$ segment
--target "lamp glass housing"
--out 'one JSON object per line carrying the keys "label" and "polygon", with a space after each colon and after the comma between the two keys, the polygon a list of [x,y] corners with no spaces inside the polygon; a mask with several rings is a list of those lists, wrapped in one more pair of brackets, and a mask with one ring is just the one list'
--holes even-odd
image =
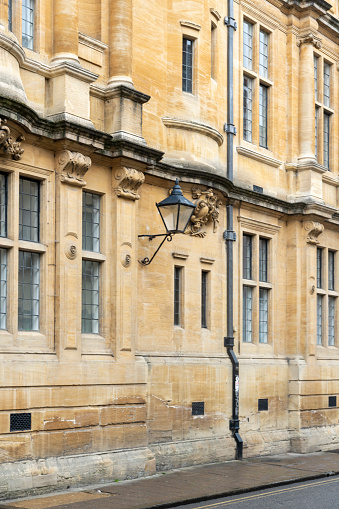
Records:
{"label": "lamp glass housing", "polygon": [[191,202],[183,196],[178,179],[177,179],[170,196],[159,203],[156,204],[166,229],[169,233],[184,233],[184,232],[193,213],[195,208],[195,204]]}

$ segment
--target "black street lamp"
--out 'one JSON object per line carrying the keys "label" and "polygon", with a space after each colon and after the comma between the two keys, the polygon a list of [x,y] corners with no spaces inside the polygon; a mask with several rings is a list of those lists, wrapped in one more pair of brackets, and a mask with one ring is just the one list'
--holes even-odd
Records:
{"label": "black street lamp", "polygon": [[137,237],[147,237],[151,240],[156,237],[164,237],[158,248],[153,255],[151,259],[147,257],[138,261],[143,265],[149,265],[157,254],[165,240],[171,241],[174,234],[180,233],[184,233],[196,206],[190,201],[183,196],[178,179],[176,179],[175,184],[170,195],[159,203],[155,203],[159,212],[166,229],[166,233],[153,235],[151,234],[140,235]]}

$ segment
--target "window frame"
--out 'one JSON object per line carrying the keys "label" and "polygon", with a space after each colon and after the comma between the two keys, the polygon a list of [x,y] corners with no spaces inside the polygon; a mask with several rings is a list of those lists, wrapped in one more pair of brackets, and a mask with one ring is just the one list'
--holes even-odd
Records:
{"label": "window frame", "polygon": [[[195,90],[194,89],[195,69],[194,71],[195,49],[195,43],[196,39],[195,39],[190,36],[184,34],[182,40],[182,91],[185,93],[194,95]],[[191,52],[189,53],[185,50],[185,41],[190,42],[191,44]],[[191,55],[191,67],[186,63],[187,59],[187,54]],[[187,77],[187,69],[190,69],[190,75],[191,76]],[[186,77],[184,77],[184,68],[186,71]],[[187,86],[189,82],[191,86]]]}
{"label": "window frame", "polygon": [[[336,337],[336,333],[338,321],[338,303],[339,293],[335,288],[335,284],[337,273],[337,264],[336,259],[337,255],[337,251],[323,246],[317,246],[316,251],[316,341],[316,346],[324,348],[331,347],[339,348],[339,343]],[[334,341],[331,334],[334,330]],[[334,315],[329,314],[334,310]],[[332,302],[334,307],[331,308]]]}

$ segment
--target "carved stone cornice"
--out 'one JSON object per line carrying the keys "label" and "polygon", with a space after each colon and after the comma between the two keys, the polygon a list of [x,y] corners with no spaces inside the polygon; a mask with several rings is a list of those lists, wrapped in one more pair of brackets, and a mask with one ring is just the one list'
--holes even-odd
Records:
{"label": "carved stone cornice", "polygon": [[116,171],[114,176],[116,180],[116,186],[114,186],[114,190],[117,196],[122,197],[133,200],[137,200],[140,199],[140,195],[138,194],[138,190],[144,181],[145,177],[143,173],[133,168],[121,167]]}
{"label": "carved stone cornice", "polygon": [[296,45],[299,47],[303,44],[312,44],[316,49],[320,49],[322,44],[322,40],[311,32],[309,33],[298,36]]}
{"label": "carved stone cornice", "polygon": [[198,200],[196,203],[196,207],[191,217],[190,224],[185,233],[192,236],[205,237],[206,232],[201,230],[209,221],[213,221],[213,232],[216,232],[219,219],[219,207],[222,203],[221,199],[218,196],[211,188],[204,191],[196,187],[192,187],[192,197]]}
{"label": "carved stone cornice", "polygon": [[85,186],[84,176],[91,166],[91,160],[89,157],[77,152],[72,152],[68,150],[63,150],[57,154],[56,159],[56,170],[60,177],[61,182],[62,182],[77,186]]}
{"label": "carved stone cornice", "polygon": [[15,142],[11,136],[11,132],[9,127],[5,125],[7,121],[0,119],[0,148],[6,155],[10,155],[14,160],[20,160],[24,151],[21,147],[21,141],[24,141],[25,138],[20,134],[17,138]]}
{"label": "carved stone cornice", "polygon": [[324,230],[324,225],[318,222],[312,221],[308,221],[304,222],[304,228],[308,233],[307,239],[307,243],[314,245],[320,244],[319,243],[318,237]]}

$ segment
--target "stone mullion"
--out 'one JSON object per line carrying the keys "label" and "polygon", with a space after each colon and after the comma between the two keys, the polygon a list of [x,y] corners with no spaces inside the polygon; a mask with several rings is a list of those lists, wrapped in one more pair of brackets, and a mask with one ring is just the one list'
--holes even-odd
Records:
{"label": "stone mullion", "polygon": [[110,53],[109,60],[109,83],[127,83],[132,84],[132,0],[110,0],[109,13],[110,24],[109,39],[109,49]]}

